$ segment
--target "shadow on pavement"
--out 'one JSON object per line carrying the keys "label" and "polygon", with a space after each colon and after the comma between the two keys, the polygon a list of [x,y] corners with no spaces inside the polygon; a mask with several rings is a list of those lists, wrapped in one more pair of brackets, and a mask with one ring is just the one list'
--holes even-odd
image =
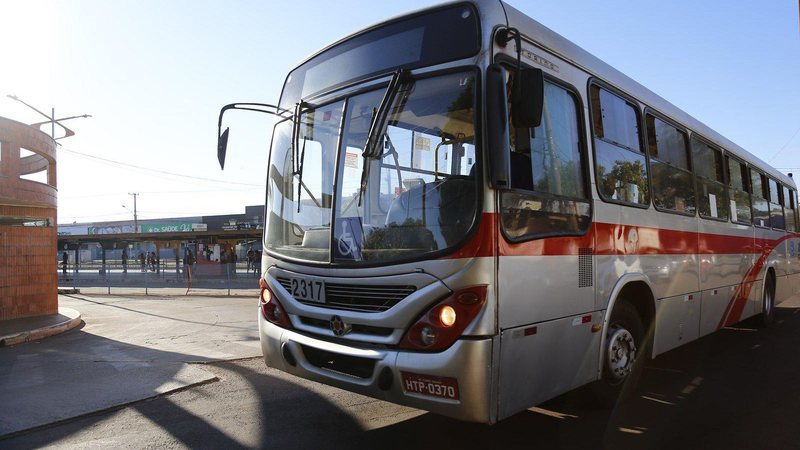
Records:
{"label": "shadow on pavement", "polygon": [[463,423],[428,414],[366,433],[359,443],[358,448],[420,448],[599,449],[697,448],[712,449],[751,448],[799,448],[800,428],[796,424],[796,413],[800,400],[800,321],[800,308],[777,308],[777,324],[765,330],[756,330],[747,321],[723,330],[660,356],[651,363],[646,370],[636,398],[609,411],[592,408],[584,390],[574,391],[491,426]]}

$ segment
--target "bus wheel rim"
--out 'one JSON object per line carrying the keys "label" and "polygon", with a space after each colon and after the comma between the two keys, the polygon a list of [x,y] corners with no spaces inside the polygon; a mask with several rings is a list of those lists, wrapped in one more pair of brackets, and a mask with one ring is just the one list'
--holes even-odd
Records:
{"label": "bus wheel rim", "polygon": [[636,352],[636,345],[632,334],[624,328],[620,328],[613,331],[608,340],[607,352],[606,352],[609,371],[614,378],[618,380],[622,380],[631,372],[635,358]]}

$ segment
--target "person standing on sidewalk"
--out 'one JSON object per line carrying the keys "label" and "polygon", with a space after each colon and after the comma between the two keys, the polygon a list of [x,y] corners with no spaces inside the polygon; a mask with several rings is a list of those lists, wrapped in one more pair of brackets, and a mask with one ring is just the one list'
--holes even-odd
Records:
{"label": "person standing on sidewalk", "polygon": [[67,279],[67,273],[68,255],[66,251],[65,250],[62,254],[62,273],[64,278]]}
{"label": "person standing on sidewalk", "polygon": [[187,278],[187,290],[186,292],[187,296],[191,287],[192,279],[192,273],[193,265],[195,262],[195,258],[191,250],[186,249],[183,260],[184,272]]}
{"label": "person standing on sidewalk", "polygon": [[128,257],[127,248],[123,248],[121,259],[122,259],[122,263],[123,273],[126,274],[127,272],[127,267]]}

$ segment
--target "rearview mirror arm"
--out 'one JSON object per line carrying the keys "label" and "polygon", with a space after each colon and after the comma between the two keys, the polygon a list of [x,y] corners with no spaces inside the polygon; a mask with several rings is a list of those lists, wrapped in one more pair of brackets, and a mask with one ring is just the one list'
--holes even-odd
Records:
{"label": "rearview mirror arm", "polygon": [[218,143],[217,154],[221,169],[224,170],[224,166],[227,148],[227,144],[229,132],[229,127],[223,132],[221,128],[222,123],[225,112],[231,109],[245,110],[250,111],[263,113],[280,117],[284,119],[291,118],[291,111],[279,107],[275,105],[259,103],[231,103],[223,107],[220,111],[218,121]]}

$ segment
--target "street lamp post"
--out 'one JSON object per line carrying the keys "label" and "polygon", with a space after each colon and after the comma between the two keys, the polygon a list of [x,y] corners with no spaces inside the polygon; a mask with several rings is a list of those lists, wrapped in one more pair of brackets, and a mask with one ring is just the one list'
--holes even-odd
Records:
{"label": "street lamp post", "polygon": [[[48,119],[47,121],[34,123],[30,126],[37,126],[41,129],[41,125],[47,124],[51,124],[51,139],[56,140],[72,136],[75,134],[72,130],[63,125],[61,122],[72,119],[79,118],[88,118],[93,116],[87,114],[74,116],[65,117],[57,119],[55,117],[55,113],[54,108],[51,108],[51,114],[49,116],[38,109],[18,98],[17,96],[8,94],[7,97],[19,102],[23,104]],[[57,124],[65,130],[65,135],[55,139],[55,125]]]}

